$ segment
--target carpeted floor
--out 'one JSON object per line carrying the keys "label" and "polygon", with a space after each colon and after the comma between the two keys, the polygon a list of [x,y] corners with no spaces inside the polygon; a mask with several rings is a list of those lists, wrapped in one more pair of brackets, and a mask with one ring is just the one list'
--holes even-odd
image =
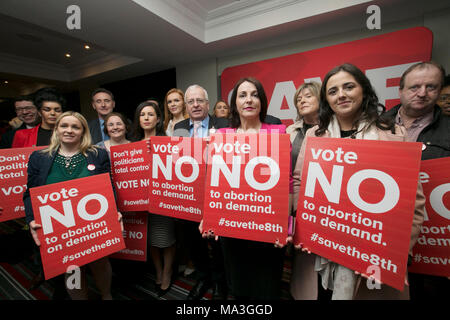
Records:
{"label": "carpeted floor", "polygon": [[[24,230],[25,222],[20,219],[0,223],[0,300],[39,300],[68,299],[65,293],[54,296],[55,290],[54,281],[46,281],[36,289],[30,290],[31,281],[39,271],[39,267],[35,260],[29,231]],[[162,297],[158,297],[152,261],[140,262],[111,259],[113,272],[112,287],[112,295],[114,300],[185,300],[190,290],[195,282],[192,277],[185,277],[181,274],[174,276],[173,284],[169,292]],[[291,300],[288,290],[290,275],[290,260],[287,255],[282,282],[283,289],[282,300]],[[90,300],[99,300],[99,294],[88,272],[88,280],[90,291]],[[211,289],[203,299],[211,299]]]}

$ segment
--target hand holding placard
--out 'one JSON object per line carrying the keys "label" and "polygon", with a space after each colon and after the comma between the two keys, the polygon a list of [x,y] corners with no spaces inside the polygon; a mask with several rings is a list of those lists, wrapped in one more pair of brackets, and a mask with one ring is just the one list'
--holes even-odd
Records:
{"label": "hand holding placard", "polygon": [[98,175],[31,188],[30,193],[35,220],[30,223],[31,232],[36,243],[40,248],[45,276],[48,279],[65,272],[68,266],[73,265],[81,266],[124,248],[124,244],[121,232],[120,216],[117,212],[109,176],[107,173]]}

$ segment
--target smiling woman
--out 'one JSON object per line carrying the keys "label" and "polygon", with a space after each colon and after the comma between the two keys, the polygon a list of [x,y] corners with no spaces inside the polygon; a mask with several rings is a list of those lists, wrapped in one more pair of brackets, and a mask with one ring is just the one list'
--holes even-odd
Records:
{"label": "smiling woman", "polygon": [[126,139],[126,135],[129,131],[129,126],[128,121],[123,114],[115,112],[111,112],[105,117],[104,133],[111,138],[105,141],[101,141],[96,144],[98,146],[106,149],[110,156],[110,147],[112,146],[124,144],[131,142]]}
{"label": "smiling woman", "polygon": [[[369,80],[363,72],[355,66],[350,64],[342,64],[329,71],[324,78],[320,94],[319,124],[309,129],[302,144],[294,170],[293,201],[294,211],[296,211],[299,195],[303,165],[305,157],[305,148],[307,139],[312,136],[338,138],[347,138],[369,140],[407,141],[405,128],[396,125],[382,113],[384,106],[379,103],[378,98]],[[358,276],[351,270],[322,257],[313,255],[306,255],[304,259],[300,260],[293,272],[292,279],[302,279],[302,286],[297,286],[297,294],[296,299],[318,299],[318,285],[317,276],[320,275],[320,283],[324,289],[332,290],[332,299],[378,299],[404,299],[409,297],[409,288],[405,286],[403,292],[397,291],[384,285],[378,290],[368,290],[365,286],[361,285]],[[417,189],[414,217],[412,225],[409,248],[411,251],[417,240],[420,231],[419,227],[423,221],[424,199],[420,184]],[[338,231],[355,234],[359,232],[357,228],[349,229],[340,227]],[[377,234],[361,234],[360,237],[370,237],[373,241]],[[361,221],[366,226],[367,221]],[[344,216],[344,213],[335,213]],[[383,226],[376,224],[378,228]]]}

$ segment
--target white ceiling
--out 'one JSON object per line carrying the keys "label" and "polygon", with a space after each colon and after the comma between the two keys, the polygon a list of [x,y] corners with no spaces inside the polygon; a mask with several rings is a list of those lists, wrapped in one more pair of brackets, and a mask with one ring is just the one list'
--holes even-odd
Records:
{"label": "white ceiling", "polygon": [[[347,31],[365,27],[367,6],[374,3],[381,5],[383,23],[419,16],[431,11],[449,7],[449,0],[436,0],[425,2],[417,0],[382,0],[378,1],[356,0],[183,0],[0,0],[0,82],[4,79],[10,79],[9,87],[17,80],[17,90],[26,91],[27,83],[31,86],[39,82],[67,84],[86,81],[107,82],[119,80],[207,59],[230,56],[264,48]],[[74,4],[78,5],[81,11],[81,30],[69,30],[65,24],[70,15],[66,13],[67,7]],[[0,96],[6,96],[3,84],[0,88]],[[93,48],[88,51],[82,48],[87,43]],[[64,55],[69,51],[72,57],[68,60]]]}

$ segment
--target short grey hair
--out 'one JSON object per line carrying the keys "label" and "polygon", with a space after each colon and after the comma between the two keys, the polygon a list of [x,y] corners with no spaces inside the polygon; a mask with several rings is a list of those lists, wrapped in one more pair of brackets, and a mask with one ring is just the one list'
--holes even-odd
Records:
{"label": "short grey hair", "polygon": [[186,89],[185,94],[185,103],[187,103],[187,95],[188,91],[199,88],[199,89],[203,90],[205,97],[206,100],[209,101],[208,94],[206,90],[207,89],[205,89],[199,85],[195,84],[190,86]]}

